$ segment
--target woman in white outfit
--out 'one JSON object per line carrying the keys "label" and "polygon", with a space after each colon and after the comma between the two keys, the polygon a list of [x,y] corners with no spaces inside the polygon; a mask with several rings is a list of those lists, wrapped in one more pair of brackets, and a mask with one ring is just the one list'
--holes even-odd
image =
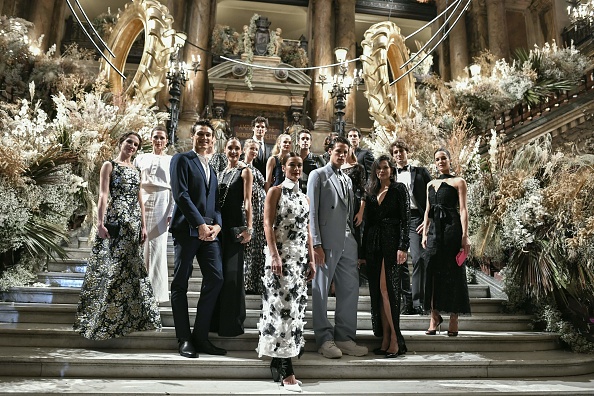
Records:
{"label": "woman in white outfit", "polygon": [[168,225],[172,215],[174,203],[170,185],[170,164],[171,156],[165,154],[167,143],[167,134],[165,126],[156,126],[151,133],[151,140],[153,149],[152,153],[148,153],[137,156],[133,163],[141,170],[141,193],[145,209],[147,236],[144,246],[144,258],[157,303],[169,301],[168,286],[167,244],[168,238]]}

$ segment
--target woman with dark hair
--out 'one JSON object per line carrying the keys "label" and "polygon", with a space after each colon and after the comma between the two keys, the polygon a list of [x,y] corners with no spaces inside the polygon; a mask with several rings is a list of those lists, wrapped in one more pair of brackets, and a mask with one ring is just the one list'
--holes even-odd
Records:
{"label": "woman with dark hair", "polygon": [[257,349],[259,356],[272,356],[271,371],[274,382],[281,382],[286,390],[301,392],[301,382],[295,378],[291,358],[303,354],[305,341],[303,335],[307,297],[307,281],[313,279],[315,270],[312,242],[309,230],[309,202],[307,196],[300,191],[299,184],[303,163],[299,154],[290,151],[283,159],[282,168],[286,177],[280,185],[271,188],[266,196],[264,222],[267,243],[264,282],[265,290],[262,300],[262,313],[258,324],[259,342]]}
{"label": "woman with dark hair", "polygon": [[252,239],[253,227],[252,195],[253,173],[239,159],[242,153],[241,143],[236,137],[232,137],[225,143],[225,153],[227,157],[227,166],[220,174],[218,181],[219,202],[223,225],[222,232],[222,246],[223,284],[212,321],[212,331],[218,332],[219,336],[232,337],[244,334],[244,322],[246,315],[244,279],[244,246]]}
{"label": "woman with dark hair", "polygon": [[435,164],[439,173],[438,179],[431,181],[427,186],[427,203],[424,219],[422,245],[425,250],[427,267],[425,291],[425,302],[431,303],[431,320],[426,335],[435,335],[443,320],[440,311],[451,313],[449,323],[448,336],[458,336],[458,314],[470,314],[470,306],[464,259],[471,249],[468,234],[467,187],[464,179],[451,174],[451,156],[447,149],[441,148],[434,152]]}
{"label": "woman with dark hair", "polygon": [[73,329],[84,337],[93,340],[103,340],[126,335],[132,332],[161,328],[161,319],[144,261],[142,244],[147,237],[144,215],[144,207],[140,190],[141,184],[140,171],[130,162],[143,141],[137,132],[128,132],[119,139],[119,152],[115,160],[107,161],[102,165],[100,172],[100,188],[98,204],[98,223],[96,236],[82,286]]}
{"label": "woman with dark hair", "polygon": [[165,153],[167,142],[167,132],[165,126],[159,125],[152,130],[151,134],[152,152],[139,155],[134,160],[133,164],[141,170],[141,194],[145,211],[147,234],[147,239],[144,245],[144,255],[145,263],[157,302],[169,302],[167,252],[168,226],[172,215],[174,203],[170,183],[170,162],[172,157]]}
{"label": "woman with dark hair", "polygon": [[245,247],[244,260],[244,275],[246,294],[262,295],[264,288],[262,278],[264,274],[264,264],[265,260],[264,249],[266,242],[264,232],[264,205],[266,194],[264,187],[265,181],[263,176],[259,170],[253,165],[254,159],[257,158],[259,151],[259,143],[250,138],[244,142],[245,163],[253,174],[252,199],[253,223],[253,232],[251,240]]}
{"label": "woman with dark hair", "polygon": [[282,169],[282,161],[285,155],[286,155],[291,151],[292,141],[291,136],[287,134],[280,134],[277,138],[276,142],[272,150],[271,155],[266,164],[266,173],[265,192],[272,186],[280,185],[284,179],[284,175]]}
{"label": "woman with dark hair", "polygon": [[409,241],[408,231],[410,222],[409,195],[405,185],[396,181],[396,168],[388,155],[382,155],[373,162],[366,192],[364,217],[366,226],[364,231],[363,244],[369,284],[373,330],[375,335],[382,338],[381,347],[375,349],[374,353],[391,358],[395,358],[406,353],[407,349],[399,326],[401,291],[400,267],[406,264]]}

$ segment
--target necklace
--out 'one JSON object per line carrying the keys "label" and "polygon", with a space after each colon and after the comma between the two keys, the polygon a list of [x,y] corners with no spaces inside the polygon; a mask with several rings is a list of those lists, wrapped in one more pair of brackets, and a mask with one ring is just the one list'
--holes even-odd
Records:
{"label": "necklace", "polygon": [[[236,165],[235,167],[231,168],[227,168],[222,171],[220,175],[219,191],[220,201],[220,207],[223,207],[225,203],[227,195],[229,191],[229,185],[234,178],[240,166]],[[223,190],[225,191],[220,191]]]}

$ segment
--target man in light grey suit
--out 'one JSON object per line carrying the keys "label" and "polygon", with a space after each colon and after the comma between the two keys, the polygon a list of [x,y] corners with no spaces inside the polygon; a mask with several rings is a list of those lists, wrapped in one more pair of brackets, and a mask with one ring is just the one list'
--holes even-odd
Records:
{"label": "man in light grey suit", "polygon": [[[325,358],[339,358],[344,354],[355,356],[365,356],[368,352],[367,348],[356,344],[355,340],[357,323],[357,308],[359,292],[359,278],[357,266],[357,243],[352,234],[353,224],[354,197],[350,178],[340,170],[346,159],[350,143],[345,137],[336,137],[330,146],[330,160],[328,164],[311,172],[308,179],[307,192],[310,202],[310,224],[314,250],[314,258],[317,269],[312,285],[313,291],[313,326],[318,350]],[[329,286],[334,279],[336,301],[335,322],[334,327],[328,319],[327,309]]]}

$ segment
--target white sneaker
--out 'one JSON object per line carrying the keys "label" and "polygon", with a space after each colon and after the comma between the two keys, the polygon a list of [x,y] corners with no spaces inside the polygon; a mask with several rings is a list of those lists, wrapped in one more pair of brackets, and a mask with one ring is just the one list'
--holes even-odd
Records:
{"label": "white sneaker", "polygon": [[340,349],[343,354],[354,356],[364,356],[368,354],[368,348],[366,347],[357,345],[354,341],[350,340],[346,341],[335,341],[336,346]]}
{"label": "white sneaker", "polygon": [[342,352],[337,346],[334,341],[335,340],[331,340],[324,342],[320,348],[317,351],[325,357],[330,359],[334,359],[341,358],[342,356]]}
{"label": "white sneaker", "polygon": [[283,382],[283,386],[285,390],[295,392],[301,393],[302,391],[301,386],[300,388],[301,383],[300,381],[296,381],[298,382],[294,384],[287,384]]}

